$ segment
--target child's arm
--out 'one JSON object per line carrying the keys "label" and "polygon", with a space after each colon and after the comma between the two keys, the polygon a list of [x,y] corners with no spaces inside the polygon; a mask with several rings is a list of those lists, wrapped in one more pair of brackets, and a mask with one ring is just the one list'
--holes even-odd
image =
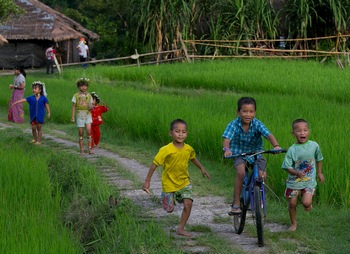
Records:
{"label": "child's arm", "polygon": [[51,114],[50,113],[50,108],[48,103],[45,104],[45,105],[47,113],[47,116],[49,119]]}
{"label": "child's arm", "polygon": [[296,176],[298,178],[303,178],[305,176],[305,172],[301,171],[298,171],[292,168],[288,168],[287,171],[290,175]]}
{"label": "child's arm", "polygon": [[76,104],[77,103],[73,103],[72,108],[72,112],[71,116],[72,114],[71,121],[72,122],[74,123],[75,119]]}
{"label": "child's arm", "polygon": [[154,172],[157,167],[157,164],[156,166],[153,162],[150,168],[144,183],[142,189],[147,192],[148,192],[149,186],[150,188],[150,183],[152,176]]}
{"label": "child's arm", "polygon": [[317,171],[317,175],[318,179],[322,184],[324,181],[324,176],[322,172],[322,161],[318,161],[317,163],[316,161]]}
{"label": "child's arm", "polygon": [[102,105],[105,109],[104,113],[105,112],[109,111],[109,108],[103,100],[102,101]]}
{"label": "child's arm", "polygon": [[16,105],[17,104],[22,103],[27,101],[26,98],[22,98],[24,99],[21,99],[13,103],[12,106]]}
{"label": "child's arm", "polygon": [[275,138],[273,134],[269,134],[268,137],[269,142],[271,143],[274,148],[274,150],[280,150],[281,148],[278,143],[277,139]]}
{"label": "child's arm", "polygon": [[195,158],[191,160],[193,164],[199,168],[201,170],[203,177],[207,177],[208,179],[212,179],[211,178],[210,176],[202,165],[197,158]]}
{"label": "child's arm", "polygon": [[226,138],[225,138],[223,142],[224,157],[230,156],[232,155],[232,151],[230,149],[230,140]]}

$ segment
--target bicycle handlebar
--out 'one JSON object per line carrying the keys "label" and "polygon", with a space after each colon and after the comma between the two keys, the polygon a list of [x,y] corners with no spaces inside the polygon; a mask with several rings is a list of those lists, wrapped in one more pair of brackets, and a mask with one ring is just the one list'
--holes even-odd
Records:
{"label": "bicycle handlebar", "polygon": [[277,150],[271,149],[273,150],[266,150],[255,152],[257,151],[253,152],[248,152],[235,155],[231,155],[223,158],[229,159],[231,158],[242,157],[247,156],[252,157],[259,154],[272,154],[285,153],[288,151],[285,149],[281,149]]}

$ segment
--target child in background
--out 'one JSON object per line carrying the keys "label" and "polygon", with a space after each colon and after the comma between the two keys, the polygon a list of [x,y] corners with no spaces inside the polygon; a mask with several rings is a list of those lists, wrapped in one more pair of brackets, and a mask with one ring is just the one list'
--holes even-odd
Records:
{"label": "child in background", "polygon": [[174,208],[175,202],[183,203],[183,210],[177,232],[177,234],[189,237],[192,237],[191,233],[185,231],[185,227],[191,212],[193,200],[192,191],[192,186],[188,170],[188,161],[190,161],[201,170],[202,176],[211,179],[205,168],[201,164],[196,157],[196,154],[193,148],[189,145],[184,143],[187,136],[187,123],[181,119],[176,119],[171,124],[169,134],[172,138],[172,142],[167,145],[162,147],[156,155],[150,168],[142,189],[147,192],[150,186],[150,180],[155,170],[159,165],[163,167],[162,178],[162,197],[161,195],[163,209],[169,213],[173,212]]}
{"label": "child in background", "polygon": [[33,140],[30,142],[37,145],[41,145],[42,133],[42,126],[44,123],[44,118],[47,111],[47,117],[50,118],[50,111],[49,102],[46,97],[45,84],[40,81],[35,81],[31,84],[33,95],[26,98],[24,98],[13,103],[14,105],[28,101],[29,105],[30,117],[30,121],[32,129]]}
{"label": "child in background", "polygon": [[[254,99],[250,97],[243,97],[239,99],[237,113],[238,117],[229,123],[222,136],[224,138],[223,145],[224,158],[233,154],[240,154],[246,152],[263,151],[263,142],[261,136],[269,140],[269,141],[276,151],[277,150],[281,149],[274,135],[267,129],[263,123],[255,118],[256,112],[256,103]],[[232,208],[228,215],[235,215],[241,213],[240,202],[240,197],[242,189],[242,186],[245,174],[245,169],[246,165],[244,160],[241,158],[236,158],[234,161],[234,166],[236,170],[236,174],[234,182],[234,198]],[[257,161],[259,170],[259,177],[262,177],[266,178],[266,159],[260,154]],[[250,158],[249,163],[253,163],[254,158]]]}
{"label": "child in background", "polygon": [[323,157],[319,145],[315,142],[307,139],[310,133],[307,121],[303,119],[297,119],[292,124],[292,133],[296,139],[296,143],[289,148],[286,154],[282,167],[285,170],[289,173],[286,183],[285,197],[289,200],[288,208],[291,222],[290,231],[294,231],[297,229],[296,212],[296,208],[298,201],[298,196],[301,196],[301,201],[305,211],[310,211],[312,208],[312,198],[315,192],[315,188],[317,184],[316,179],[316,169],[317,171],[317,178],[322,184],[324,181],[324,177],[322,173],[322,163]]}
{"label": "child in background", "polygon": [[23,123],[24,121],[24,114],[23,105],[21,104],[14,107],[12,106],[15,102],[24,98],[25,87],[26,83],[26,74],[24,69],[23,66],[16,66],[14,69],[15,79],[14,77],[14,82],[9,87],[10,90],[13,89],[13,92],[9,103],[8,112],[8,121],[14,122],[17,123]]}
{"label": "child in background", "polygon": [[91,94],[93,101],[93,108],[91,109],[92,121],[91,131],[92,139],[93,140],[91,144],[92,148],[93,148],[95,144],[97,148],[98,147],[100,139],[101,134],[100,133],[100,125],[103,124],[102,114],[108,111],[109,107],[102,101],[102,105],[99,105],[100,101],[99,95],[97,93],[93,92]]}
{"label": "child in background", "polygon": [[79,78],[76,82],[77,87],[79,90],[79,92],[73,95],[72,102],[73,102],[72,109],[72,113],[71,122],[75,122],[75,113],[76,115],[76,123],[78,128],[79,142],[79,146],[81,155],[85,155],[83,140],[84,132],[84,126],[86,129],[86,133],[88,138],[88,142],[89,154],[93,154],[92,143],[91,131],[91,127],[92,119],[90,110],[92,109],[92,104],[93,102],[91,94],[87,92],[88,89],[89,79],[85,78]]}

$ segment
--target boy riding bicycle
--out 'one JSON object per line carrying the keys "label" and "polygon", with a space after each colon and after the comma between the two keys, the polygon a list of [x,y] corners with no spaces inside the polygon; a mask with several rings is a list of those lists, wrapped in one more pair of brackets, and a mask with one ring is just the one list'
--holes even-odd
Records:
{"label": "boy riding bicycle", "polygon": [[[254,99],[250,97],[243,97],[238,100],[237,118],[230,122],[227,126],[222,136],[224,139],[223,144],[224,158],[233,154],[238,154],[246,152],[259,151],[263,150],[263,142],[261,136],[269,140],[276,151],[281,149],[275,137],[265,126],[262,122],[255,118],[256,112],[256,103]],[[235,215],[241,213],[240,204],[240,197],[242,189],[243,180],[245,175],[245,167],[246,163],[244,159],[240,158],[235,158],[234,162],[234,166],[236,170],[236,176],[234,182],[234,196],[232,208],[228,215]],[[257,160],[259,171],[259,177],[264,176],[266,179],[266,160],[262,155],[258,155],[258,160]],[[253,163],[254,158],[250,158],[247,163]]]}

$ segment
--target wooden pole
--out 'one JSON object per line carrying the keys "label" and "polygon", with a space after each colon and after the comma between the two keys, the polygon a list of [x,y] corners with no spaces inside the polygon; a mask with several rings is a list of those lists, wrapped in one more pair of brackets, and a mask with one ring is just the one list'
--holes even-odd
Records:
{"label": "wooden pole", "polygon": [[184,51],[185,56],[187,60],[187,62],[189,62],[190,64],[191,61],[188,55],[187,49],[185,44],[183,40],[182,41],[182,36],[180,32],[178,32],[179,39],[181,43],[183,51]]}

